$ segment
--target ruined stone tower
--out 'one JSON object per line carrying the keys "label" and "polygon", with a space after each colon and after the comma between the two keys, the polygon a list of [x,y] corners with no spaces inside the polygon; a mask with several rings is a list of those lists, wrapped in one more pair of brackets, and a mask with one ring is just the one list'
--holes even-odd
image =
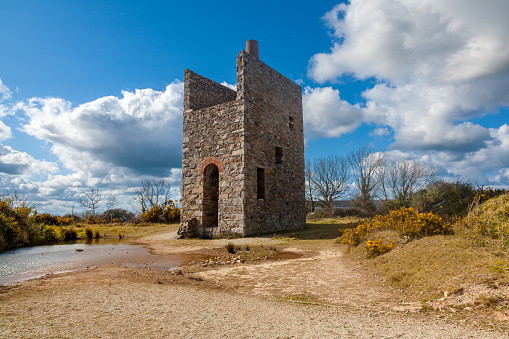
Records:
{"label": "ruined stone tower", "polygon": [[188,70],[185,70],[184,91],[182,170],[182,207],[181,224],[178,232],[181,237],[224,237],[234,235],[243,236],[260,233],[298,229],[305,226],[304,163],[303,122],[301,87],[280,74],[258,59],[258,42],[250,39],[246,45],[246,51],[241,51],[237,57],[237,92]]}

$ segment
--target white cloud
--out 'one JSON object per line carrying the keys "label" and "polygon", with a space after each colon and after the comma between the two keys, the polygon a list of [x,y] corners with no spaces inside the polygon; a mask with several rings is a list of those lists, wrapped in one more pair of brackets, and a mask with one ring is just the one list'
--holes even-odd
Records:
{"label": "white cloud", "polygon": [[[29,195],[45,212],[61,213],[76,204],[76,212],[82,208],[75,202],[81,192],[90,187],[98,188],[106,195],[116,195],[122,208],[132,208],[132,188],[139,185],[141,180],[165,178],[173,185],[173,199],[179,199],[181,174],[182,110],[183,84],[177,80],[162,91],[150,89],[123,91],[121,97],[105,97],[73,107],[71,103],[59,98],[33,98],[10,105],[7,110],[25,117],[22,131],[46,143],[58,158],[58,164],[37,160],[27,153],[15,151],[11,147],[0,145],[0,180],[3,192],[16,191]],[[11,136],[10,128],[0,123],[0,140]]]}
{"label": "white cloud", "polygon": [[224,81],[220,83],[222,84],[220,85],[222,85],[231,89],[237,91],[237,84],[230,84]]}
{"label": "white cloud", "polygon": [[7,139],[12,137],[11,129],[7,126],[1,121],[0,122],[0,141],[3,140]]}
{"label": "white cloud", "polygon": [[354,131],[362,123],[362,113],[359,105],[352,105],[345,101],[341,100],[339,91],[330,87],[320,88],[314,88],[306,87],[303,98],[303,108],[306,139],[313,138],[319,136],[324,136],[328,138],[335,137],[339,137],[343,134]]}
{"label": "white cloud", "polygon": [[450,81],[460,78],[466,81],[471,81],[487,75],[507,72],[509,48],[506,35],[509,30],[509,23],[506,19],[509,9],[509,3],[505,1],[492,1],[480,2],[476,0],[453,1],[433,0],[410,0],[406,1],[388,0],[352,0],[349,5],[341,4],[336,6],[323,17],[333,30],[334,36],[338,39],[329,53],[318,54],[313,57],[310,73],[313,78],[320,82],[336,79],[342,75],[352,73],[358,78],[375,77],[379,79],[399,83],[418,78],[431,80]]}
{"label": "white cloud", "polygon": [[33,98],[25,102],[17,104],[16,109],[24,111],[29,120],[22,128],[26,133],[51,144],[51,151],[57,155],[64,166],[71,171],[87,173],[88,183],[92,185],[104,182],[116,181],[117,177],[129,176],[131,172],[165,176],[171,167],[179,167],[181,158],[182,120],[181,106],[183,87],[181,82],[170,83],[164,91],[144,89],[133,92],[123,91],[121,98],[111,96],[98,99],[73,108],[69,102],[58,98]]}
{"label": "white cloud", "polygon": [[[4,85],[1,79],[0,80],[0,118],[8,114],[9,114],[9,109],[5,106],[1,104],[2,102],[11,98],[12,93],[9,89],[5,84]],[[0,141],[12,137],[11,129],[0,120]]]}
{"label": "white cloud", "polygon": [[385,127],[381,128],[377,128],[373,130],[373,131],[369,133],[370,136],[379,137],[390,135],[391,133],[389,129]]}
{"label": "white cloud", "polygon": [[57,166],[53,163],[45,161],[36,160],[30,155],[24,152],[15,151],[11,147],[2,145],[0,143],[0,174],[6,174],[15,176],[20,175],[29,176],[38,174],[53,173],[57,172],[58,170]]}
{"label": "white cloud", "polygon": [[0,80],[0,94],[1,96],[0,101],[11,99],[12,93],[8,87],[4,84],[3,83],[1,79]]}
{"label": "white cloud", "polygon": [[[339,4],[323,17],[332,30],[334,41],[330,52],[315,55],[310,62],[309,75],[318,82],[335,81],[345,76],[352,76],[356,79],[376,78],[378,84],[365,90],[362,95],[367,101],[361,106],[363,122],[377,124],[381,133],[388,127],[394,134],[394,142],[390,148],[430,155],[453,174],[465,177],[470,176],[485,182],[489,180],[486,174],[505,170],[502,166],[509,166],[503,161],[495,161],[491,158],[508,157],[504,147],[505,127],[490,129],[470,120],[489,114],[496,113],[500,107],[509,107],[509,46],[507,42],[509,2],[496,0],[481,2],[475,0],[453,1],[431,0],[353,0],[348,4]],[[329,136],[328,132],[340,127],[340,120],[331,118],[329,127],[321,132],[323,136]],[[338,103],[336,108],[343,107],[344,103]]]}

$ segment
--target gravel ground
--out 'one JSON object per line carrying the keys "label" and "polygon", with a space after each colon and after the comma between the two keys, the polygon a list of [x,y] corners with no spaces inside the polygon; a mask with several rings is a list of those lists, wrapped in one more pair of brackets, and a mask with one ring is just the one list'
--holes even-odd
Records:
{"label": "gravel ground", "polygon": [[187,284],[171,282],[170,273],[163,273],[147,269],[135,269],[120,267],[103,267],[95,269],[50,276],[2,289],[0,295],[0,338],[234,338],[444,338],[509,338],[508,334],[489,329],[478,328],[419,315],[406,315],[401,313],[343,307],[302,304],[230,292],[201,286],[200,280]]}
{"label": "gravel ground", "polygon": [[[148,268],[130,268],[112,265],[44,277],[0,288],[0,338],[509,338],[507,327],[487,328],[464,320],[460,321],[424,315],[407,306],[401,293],[389,289],[354,261],[345,259],[337,247],[323,242],[318,245],[302,245],[298,248],[285,248],[289,251],[307,253],[301,259],[282,261],[267,260],[257,264],[214,265],[203,268],[198,262],[179,272],[163,272]],[[213,255],[229,241],[239,245],[275,246],[278,240],[268,238],[198,241],[175,241],[173,232],[143,239],[156,254]],[[317,303],[300,303],[289,300],[313,301]]]}

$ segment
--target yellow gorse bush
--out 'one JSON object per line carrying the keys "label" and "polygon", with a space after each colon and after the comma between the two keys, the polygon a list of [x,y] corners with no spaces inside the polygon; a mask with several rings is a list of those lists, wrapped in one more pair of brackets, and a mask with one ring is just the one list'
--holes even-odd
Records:
{"label": "yellow gorse bush", "polygon": [[376,241],[367,241],[366,252],[367,250],[367,255],[370,257],[374,257],[388,252],[394,249],[395,245],[395,244],[394,240],[390,245],[385,244],[382,237],[378,239],[380,240]]}
{"label": "yellow gorse bush", "polygon": [[86,220],[86,223],[89,224],[106,224],[107,222],[107,220],[103,218],[104,219],[95,219],[93,215],[89,215]]}
{"label": "yellow gorse bush", "polygon": [[396,230],[401,237],[410,237],[414,238],[439,234],[448,234],[452,233],[452,224],[443,224],[442,218],[432,213],[418,213],[412,208],[400,208],[402,209],[391,211],[388,216],[383,217],[383,222],[388,228],[392,228]]}
{"label": "yellow gorse bush", "polygon": [[6,240],[15,238],[19,233],[19,228],[15,218],[14,217],[10,217],[3,214],[0,214],[0,236],[2,236]]}
{"label": "yellow gorse bush", "polygon": [[74,219],[70,217],[64,218],[63,218],[59,216],[53,216],[47,213],[42,213],[44,214],[37,214],[32,217],[32,222],[39,224],[51,225],[62,226],[70,225],[74,223]]}
{"label": "yellow gorse bush", "polygon": [[452,234],[452,224],[443,224],[442,218],[432,213],[418,213],[412,208],[401,207],[400,209],[391,211],[388,215],[378,215],[372,220],[365,221],[358,223],[356,227],[345,230],[341,238],[341,243],[349,245],[358,245],[362,238],[375,231],[380,230],[395,230],[399,236],[415,238],[440,234]]}
{"label": "yellow gorse bush", "polygon": [[57,242],[61,240],[62,236],[62,232],[60,228],[56,226],[52,225],[51,225],[44,227],[44,236],[45,240],[52,242]]}
{"label": "yellow gorse bush", "polygon": [[146,222],[167,222],[178,221],[180,218],[180,213],[181,209],[175,205],[175,203],[171,200],[167,200],[162,204],[154,206],[147,211],[143,212],[141,215],[142,220]]}

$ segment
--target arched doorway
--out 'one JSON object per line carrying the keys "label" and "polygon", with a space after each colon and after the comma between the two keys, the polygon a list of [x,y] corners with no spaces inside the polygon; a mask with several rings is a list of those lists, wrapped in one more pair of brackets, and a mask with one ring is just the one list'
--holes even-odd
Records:
{"label": "arched doorway", "polygon": [[203,172],[204,179],[203,182],[203,227],[214,227],[218,226],[218,209],[219,187],[219,170],[216,165],[211,163],[212,164],[207,165]]}

